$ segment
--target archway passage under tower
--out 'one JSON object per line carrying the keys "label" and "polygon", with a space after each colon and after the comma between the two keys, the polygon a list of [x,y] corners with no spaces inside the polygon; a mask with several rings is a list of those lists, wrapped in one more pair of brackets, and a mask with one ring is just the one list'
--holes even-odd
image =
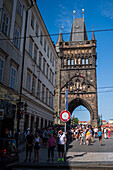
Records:
{"label": "archway passage under tower", "polygon": [[94,118],[94,112],[92,108],[88,102],[83,99],[79,98],[77,98],[73,99],[73,100],[69,102],[68,107],[69,112],[72,114],[75,109],[79,106],[82,105],[83,106],[90,112],[91,124],[93,127],[93,122],[95,121]]}

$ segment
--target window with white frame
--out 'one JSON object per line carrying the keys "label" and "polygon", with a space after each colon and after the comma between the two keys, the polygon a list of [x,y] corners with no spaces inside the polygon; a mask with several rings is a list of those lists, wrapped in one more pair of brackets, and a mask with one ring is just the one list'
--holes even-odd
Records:
{"label": "window with white frame", "polygon": [[22,15],[22,5],[20,0],[17,0],[17,12],[18,12],[21,17]]}
{"label": "window with white frame", "polygon": [[52,62],[52,53],[51,51],[50,58],[50,62]]}
{"label": "window with white frame", "polygon": [[48,79],[49,68],[49,65],[47,63],[46,71],[46,75]]}
{"label": "window with white frame", "polygon": [[35,44],[34,51],[34,61],[37,62],[37,48]]}
{"label": "window with white frame", "polygon": [[52,93],[52,108],[54,108],[53,105],[53,101],[54,97]]}
{"label": "window with white frame", "polygon": [[32,12],[31,21],[31,25],[34,30],[34,16]]}
{"label": "window with white frame", "polygon": [[4,65],[4,61],[1,57],[0,60],[0,82],[2,82],[3,77]]}
{"label": "window with white frame", "polygon": [[31,79],[31,74],[29,73],[27,73],[27,80],[26,87],[27,91],[31,92],[30,91],[30,87]]}
{"label": "window with white frame", "polygon": [[54,67],[54,55],[53,58],[52,64]]}
{"label": "window with white frame", "polygon": [[7,36],[8,36],[9,28],[9,23],[10,21],[8,16],[4,10],[3,14],[2,23],[2,32]]}
{"label": "window with white frame", "polygon": [[45,94],[45,85],[43,83],[42,88],[42,101],[45,102],[45,96],[44,98]]}
{"label": "window with white frame", "polygon": [[41,30],[40,37],[40,42],[42,46],[43,43],[43,35]]}
{"label": "window with white frame", "polygon": [[50,68],[50,82],[52,82],[52,70]]}
{"label": "window with white frame", "polygon": [[37,96],[40,100],[41,94],[41,82],[42,81],[38,80],[38,85],[37,92]]}
{"label": "window with white frame", "polygon": [[44,39],[44,50],[46,53],[46,39]]}
{"label": "window with white frame", "polygon": [[39,67],[41,70],[42,62],[42,54],[43,53],[39,52]]}
{"label": "window with white frame", "polygon": [[32,94],[35,95],[36,91],[35,93],[36,85],[36,79],[33,75],[32,87]]}
{"label": "window with white frame", "polygon": [[51,106],[51,93],[49,91],[49,106]]}
{"label": "window with white frame", "polygon": [[43,57],[43,72],[45,75],[45,67],[46,61]]}
{"label": "window with white frame", "polygon": [[15,85],[16,77],[16,70],[12,65],[11,69],[10,80],[10,87],[13,89],[15,89]]}
{"label": "window with white frame", "polygon": [[48,104],[48,89],[46,87],[46,104]]}
{"label": "window with white frame", "polygon": [[19,40],[20,34],[20,33],[18,29],[16,28],[18,27],[15,27],[14,34],[14,43],[15,47],[19,49],[19,44],[20,38]]}
{"label": "window with white frame", "polygon": [[29,55],[32,56],[32,54],[33,42],[30,37],[29,40]]}
{"label": "window with white frame", "polygon": [[36,28],[35,33],[38,37],[39,31],[39,26],[37,22],[36,23]]}
{"label": "window with white frame", "polygon": [[47,51],[47,55],[49,58],[49,47],[48,45]]}

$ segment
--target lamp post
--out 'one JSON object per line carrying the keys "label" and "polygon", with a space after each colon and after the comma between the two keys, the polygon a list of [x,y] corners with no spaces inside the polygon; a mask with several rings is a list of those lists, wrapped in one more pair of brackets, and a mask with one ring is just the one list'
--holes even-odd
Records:
{"label": "lamp post", "polygon": [[[23,77],[24,65],[25,55],[25,51],[26,39],[27,25],[28,14],[28,10],[32,8],[30,7],[33,7],[33,2],[31,2],[31,4],[28,8],[26,12],[25,25],[24,35],[23,48],[23,55],[22,62],[21,75],[20,90],[19,102],[21,105],[22,91]],[[17,158],[18,156],[18,140],[19,134],[18,136],[19,130],[19,126],[20,120],[17,114],[17,140],[16,144],[17,150]],[[19,113],[20,111],[20,106],[19,108]]]}

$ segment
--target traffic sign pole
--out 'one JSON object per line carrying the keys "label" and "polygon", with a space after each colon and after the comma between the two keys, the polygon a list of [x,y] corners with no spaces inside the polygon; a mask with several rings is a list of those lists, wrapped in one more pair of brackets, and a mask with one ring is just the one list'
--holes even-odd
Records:
{"label": "traffic sign pole", "polygon": [[[68,110],[68,89],[66,89],[65,92],[65,109]],[[64,160],[66,163],[66,120],[65,122],[65,140],[64,153]]]}
{"label": "traffic sign pole", "polygon": [[71,115],[69,111],[65,110],[61,112],[60,117],[63,122],[65,122],[64,125],[65,123],[64,129],[65,127],[65,139],[64,152],[64,161],[66,161],[66,122],[70,119]]}

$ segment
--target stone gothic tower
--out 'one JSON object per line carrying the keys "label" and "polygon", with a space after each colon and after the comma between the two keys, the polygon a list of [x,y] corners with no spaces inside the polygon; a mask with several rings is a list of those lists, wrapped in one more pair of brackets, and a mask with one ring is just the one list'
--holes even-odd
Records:
{"label": "stone gothic tower", "polygon": [[90,113],[90,118],[92,126],[97,126],[98,113],[97,94],[97,87],[96,66],[96,61],[97,57],[96,48],[96,42],[95,38],[94,31],[92,31],[92,39],[88,41],[88,38],[84,20],[84,16],[83,18],[79,18],[75,19],[74,17],[70,36],[69,42],[64,42],[63,37],[62,31],[60,31],[56,45],[56,49],[58,53],[59,59],[58,57],[56,68],[56,77],[55,98],[55,111],[57,114],[57,118],[55,119],[55,123],[60,123],[60,119],[58,118],[60,114],[61,111],[65,109],[65,93],[66,87],[68,90],[68,110],[69,110],[71,114],[77,107],[81,105],[88,109]]}

